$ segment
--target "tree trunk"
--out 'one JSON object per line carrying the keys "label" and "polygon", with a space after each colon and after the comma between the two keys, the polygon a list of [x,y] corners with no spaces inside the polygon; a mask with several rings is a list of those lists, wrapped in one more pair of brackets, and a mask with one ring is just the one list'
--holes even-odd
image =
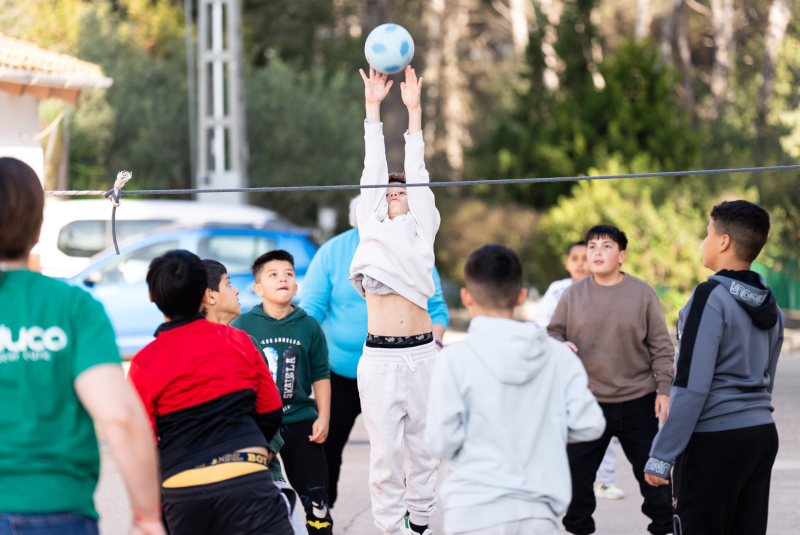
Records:
{"label": "tree trunk", "polygon": [[636,40],[647,39],[650,35],[650,29],[652,18],[650,7],[650,0],[637,0],[637,11],[635,25],[634,36]]}
{"label": "tree trunk", "polygon": [[733,0],[711,0],[712,23],[714,34],[714,43],[715,47],[711,81],[711,92],[713,100],[710,117],[713,121],[719,118],[724,100],[727,92],[727,76],[731,66],[729,53],[733,44]]}
{"label": "tree trunk", "polygon": [[442,34],[442,53],[443,59],[442,78],[445,83],[439,83],[440,89],[443,96],[441,114],[443,118],[445,134],[444,145],[446,156],[451,169],[451,180],[459,180],[463,179],[464,163],[464,147],[469,144],[469,133],[467,127],[469,116],[467,81],[460,66],[458,50],[458,43],[466,34],[469,22],[469,0],[452,0],[447,3]]}
{"label": "tree trunk", "polygon": [[526,50],[529,42],[529,15],[532,11],[528,5],[531,0],[509,0],[509,11],[512,36],[515,52],[518,58],[524,59]]}
{"label": "tree trunk", "polygon": [[681,86],[682,88],[681,103],[684,108],[691,109],[694,107],[694,95],[692,81],[692,70],[691,49],[689,44],[686,26],[686,18],[687,16],[685,0],[675,0],[675,12],[677,41],[680,63],[680,68],[682,80]]}
{"label": "tree trunk", "polygon": [[765,37],[765,49],[763,69],[763,83],[759,95],[759,102],[758,131],[759,136],[763,135],[767,120],[770,111],[775,67],[780,48],[792,15],[792,0],[774,0],[771,6],[768,19],[768,27]]}
{"label": "tree trunk", "polygon": [[661,43],[661,51],[663,60],[665,64],[669,64],[673,63],[672,39],[676,11],[675,5],[679,2],[683,2],[683,0],[670,0],[663,19]]}

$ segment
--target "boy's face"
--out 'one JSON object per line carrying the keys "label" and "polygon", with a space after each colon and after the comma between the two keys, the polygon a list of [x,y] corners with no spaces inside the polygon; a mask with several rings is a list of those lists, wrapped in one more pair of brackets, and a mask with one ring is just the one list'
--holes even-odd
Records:
{"label": "boy's face", "polygon": [[226,273],[221,276],[219,284],[219,292],[207,288],[204,300],[205,309],[214,310],[221,317],[231,317],[230,322],[241,314],[241,306],[238,299],[239,290],[232,286],[229,275]]}
{"label": "boy's face", "polygon": [[284,305],[289,304],[297,292],[297,287],[294,268],[288,261],[280,260],[274,260],[264,264],[254,287],[254,291],[258,295],[266,302],[278,305]]}
{"label": "boy's face", "polygon": [[622,264],[626,261],[627,255],[626,251],[620,251],[619,244],[608,237],[601,237],[590,240],[587,244],[587,257],[591,273],[597,276],[607,276],[619,271]]}
{"label": "boy's face", "polygon": [[715,227],[713,218],[711,218],[707,226],[707,236],[704,240],[702,246],[702,252],[703,258],[702,262],[704,267],[717,271],[716,266],[718,262],[719,252],[719,246],[722,236],[718,234]]}
{"label": "boy's face", "polygon": [[388,213],[390,220],[397,216],[405,214],[409,212],[409,207],[406,187],[401,187],[399,183],[394,183],[386,190],[386,198],[388,205]]}
{"label": "boy's face", "polygon": [[589,275],[589,268],[587,260],[587,247],[582,245],[577,245],[572,247],[565,262],[565,266],[571,277],[573,282],[575,282]]}

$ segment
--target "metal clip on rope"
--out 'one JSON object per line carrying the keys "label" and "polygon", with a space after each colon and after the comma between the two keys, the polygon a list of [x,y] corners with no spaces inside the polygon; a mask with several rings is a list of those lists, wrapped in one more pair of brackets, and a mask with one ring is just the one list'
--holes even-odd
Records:
{"label": "metal clip on rope", "polygon": [[116,208],[120,206],[120,190],[132,177],[132,172],[126,171],[120,171],[118,174],[114,184],[114,188],[104,193],[103,196],[110,199],[112,203],[112,215],[111,219],[112,223],[112,234],[113,244],[117,255],[121,254],[120,253],[117,242],[115,219]]}

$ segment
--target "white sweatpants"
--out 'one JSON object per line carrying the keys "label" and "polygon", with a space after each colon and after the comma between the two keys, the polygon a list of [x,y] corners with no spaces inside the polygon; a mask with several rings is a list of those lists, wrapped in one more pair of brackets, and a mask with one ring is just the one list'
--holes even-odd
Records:
{"label": "white sweatpants", "polygon": [[388,534],[394,534],[400,529],[405,513],[409,512],[411,522],[418,525],[427,525],[436,505],[435,485],[439,463],[427,450],[423,438],[430,380],[437,352],[434,342],[411,348],[373,348],[365,346],[357,370],[358,386],[365,425],[370,441],[370,465],[369,482],[373,516],[377,527]]}
{"label": "white sweatpants", "polygon": [[595,482],[602,484],[613,484],[615,480],[615,474],[616,452],[615,447],[619,442],[617,438],[613,437],[605,453],[601,464],[596,474]]}
{"label": "white sweatpants", "polygon": [[558,529],[557,524],[551,519],[542,519],[531,518],[473,531],[467,532],[462,532],[456,535],[558,535]]}

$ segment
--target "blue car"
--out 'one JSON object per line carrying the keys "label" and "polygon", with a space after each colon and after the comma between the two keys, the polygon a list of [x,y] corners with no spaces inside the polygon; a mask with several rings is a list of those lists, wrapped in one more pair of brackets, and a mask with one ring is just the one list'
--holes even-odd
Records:
{"label": "blue car", "polygon": [[250,267],[255,258],[270,250],[277,249],[287,250],[294,256],[298,287],[300,288],[308,266],[317,248],[311,240],[309,230],[294,228],[263,229],[204,227],[205,228],[167,230],[132,239],[120,244],[121,255],[117,256],[112,249],[94,257],[92,265],[65,282],[82,288],[103,304],[115,330],[118,347],[124,357],[129,358],[154,339],[152,334],[164,320],[160,311],[149,301],[146,275],[151,260],[169,250],[183,249],[193,252],[203,259],[215,259],[226,266],[233,285],[240,291],[239,298],[243,313],[262,301],[252,290],[253,282]]}

